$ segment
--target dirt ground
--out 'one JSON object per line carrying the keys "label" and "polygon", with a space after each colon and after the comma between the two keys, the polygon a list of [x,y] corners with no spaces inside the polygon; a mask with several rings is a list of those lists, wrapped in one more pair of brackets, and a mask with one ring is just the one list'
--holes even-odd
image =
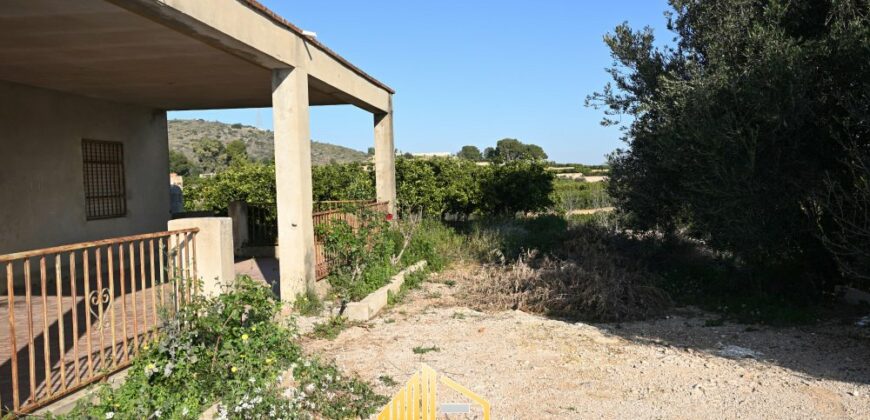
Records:
{"label": "dirt ground", "polygon": [[[562,321],[516,311],[481,313],[464,307],[454,296],[462,284],[428,283],[368,323],[344,330],[335,341],[308,338],[304,343],[306,350],[336,361],[343,370],[355,373],[375,384],[378,391],[391,396],[424,363],[481,395],[492,404],[494,419],[636,418],[677,419],[714,418],[870,418],[870,328],[859,328],[852,324],[834,324],[786,329],[726,323],[719,326],[704,326],[714,316],[692,309],[679,309],[666,319],[620,324],[590,324]],[[414,347],[438,347],[423,354],[415,354]],[[300,320],[301,328],[310,328],[310,321]],[[438,276],[442,281],[450,279],[450,272]]]}

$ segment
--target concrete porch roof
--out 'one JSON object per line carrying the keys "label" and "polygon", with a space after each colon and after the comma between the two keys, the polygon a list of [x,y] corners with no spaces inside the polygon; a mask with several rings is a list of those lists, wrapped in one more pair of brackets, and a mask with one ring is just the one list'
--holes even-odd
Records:
{"label": "concrete porch roof", "polygon": [[311,105],[352,104],[374,113],[390,112],[390,97],[393,91],[314,39],[304,36],[299,29],[253,0],[7,0],[0,10],[0,80],[66,92],[84,96],[169,110],[265,107],[272,106],[272,70],[282,68],[304,69],[309,79],[309,101]]}

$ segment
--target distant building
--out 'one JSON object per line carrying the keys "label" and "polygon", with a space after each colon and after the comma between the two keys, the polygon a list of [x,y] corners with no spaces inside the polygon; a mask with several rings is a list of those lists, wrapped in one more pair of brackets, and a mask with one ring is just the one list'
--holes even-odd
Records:
{"label": "distant building", "polygon": [[547,171],[556,172],[568,172],[573,171],[576,169],[572,167],[547,167],[546,169]]}
{"label": "distant building", "polygon": [[427,153],[409,153],[414,158],[427,159],[436,158],[447,158],[454,157],[454,153],[444,152],[429,152]]}

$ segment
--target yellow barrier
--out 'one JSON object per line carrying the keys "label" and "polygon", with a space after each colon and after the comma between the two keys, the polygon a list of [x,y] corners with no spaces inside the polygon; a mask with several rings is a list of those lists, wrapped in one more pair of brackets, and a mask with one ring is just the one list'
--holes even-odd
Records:
{"label": "yellow barrier", "polygon": [[[413,375],[405,386],[396,393],[393,398],[382,410],[377,416],[377,420],[435,420],[437,413],[436,401],[437,393],[437,380],[438,374],[426,364],[422,364],[420,372]],[[442,375],[440,379],[441,383],[467,397],[483,409],[483,420],[490,420],[491,410],[489,402],[458,383]]]}

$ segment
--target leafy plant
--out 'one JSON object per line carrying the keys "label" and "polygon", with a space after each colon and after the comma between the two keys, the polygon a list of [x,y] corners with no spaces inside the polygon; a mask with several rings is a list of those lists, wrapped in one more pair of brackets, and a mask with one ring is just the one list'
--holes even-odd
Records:
{"label": "leafy plant", "polygon": [[351,325],[344,316],[332,316],[324,322],[315,324],[312,333],[313,337],[332,340],[337,338],[340,333]]}
{"label": "leafy plant", "polygon": [[353,224],[343,220],[332,220],[315,227],[316,234],[324,244],[324,249],[333,259],[328,280],[333,288],[332,292],[339,298],[358,301],[385,284],[396,270],[392,263],[392,258],[395,247],[393,236],[389,234],[389,224],[383,214],[363,211],[353,215]]}
{"label": "leafy plant", "polygon": [[434,346],[417,346],[412,349],[412,353],[420,355],[425,354],[431,352],[439,352],[440,348],[436,346],[432,345]]}
{"label": "leafy plant", "polygon": [[296,312],[302,315],[309,316],[318,314],[322,311],[324,306],[323,303],[317,294],[312,290],[307,290],[305,294],[301,294],[297,295],[293,303],[293,307]]}
{"label": "leafy plant", "polygon": [[218,404],[220,418],[303,418],[318,417],[343,418],[369,415],[383,402],[383,398],[375,394],[368,385],[356,379],[343,377],[334,366],[305,358],[296,342],[297,336],[293,324],[275,321],[281,305],[275,301],[269,289],[246,277],[240,277],[234,284],[226,286],[222,294],[210,298],[196,297],[176,314],[166,319],[160,337],[143,345],[140,353],[134,360],[125,381],[117,390],[105,385],[99,389],[97,403],[91,404],[89,398],[81,401],[68,418],[162,418],[195,419],[210,405]]}

